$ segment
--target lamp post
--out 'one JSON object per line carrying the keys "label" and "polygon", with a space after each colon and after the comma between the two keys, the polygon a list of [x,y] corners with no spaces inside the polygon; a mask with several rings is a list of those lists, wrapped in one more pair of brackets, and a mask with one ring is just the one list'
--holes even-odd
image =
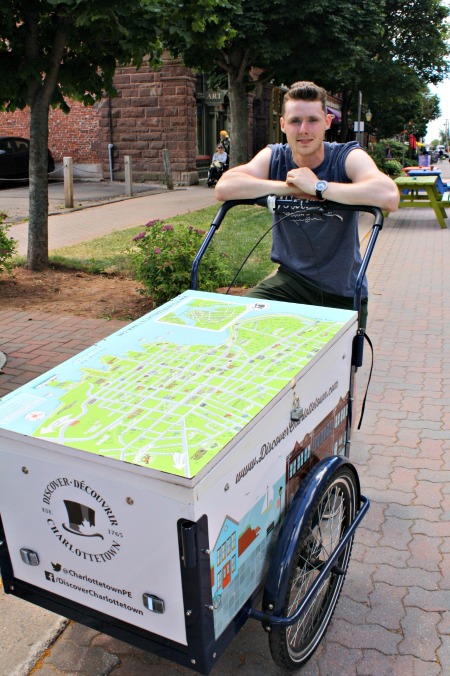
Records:
{"label": "lamp post", "polygon": [[372,114],[370,110],[370,108],[368,108],[365,115],[366,120],[368,124],[367,133],[367,142],[366,147],[370,146],[369,145],[369,124],[372,118]]}
{"label": "lamp post", "polygon": [[358,93],[358,109],[357,113],[358,121],[358,142],[361,147],[362,145],[362,128],[361,130],[362,124],[361,120],[362,98],[362,93],[360,90]]}

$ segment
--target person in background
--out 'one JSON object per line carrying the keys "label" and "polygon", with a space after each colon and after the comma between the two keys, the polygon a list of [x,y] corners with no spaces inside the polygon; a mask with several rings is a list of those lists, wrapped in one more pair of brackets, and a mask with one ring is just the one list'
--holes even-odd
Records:
{"label": "person in background", "polygon": [[228,169],[229,165],[230,157],[230,141],[229,136],[226,130],[222,130],[221,132],[220,130],[220,143],[227,154],[227,161],[224,169]]}
{"label": "person in background", "polygon": [[217,149],[216,147],[216,152],[213,154],[212,163],[217,162],[221,162],[219,163],[225,164],[227,160],[227,154],[222,144],[218,144]]}
{"label": "person in background", "polygon": [[227,154],[224,150],[221,144],[219,144],[216,149],[216,152],[214,153],[208,173],[207,181],[207,185],[211,187],[215,185],[225,169],[226,164],[227,160]]}
{"label": "person in background", "polygon": [[[217,200],[226,200],[255,198],[268,195],[287,196],[303,199],[329,200],[348,205],[372,205],[389,212],[396,211],[399,201],[399,193],[394,181],[379,170],[370,156],[354,141],[343,144],[324,142],[325,131],[330,128],[332,117],[327,110],[326,91],[313,82],[295,82],[285,94],[280,121],[281,128],[287,139],[287,144],[272,144],[261,150],[249,163],[231,168],[222,175],[215,188]],[[277,273],[264,280],[248,293],[251,297],[352,309],[356,280],[361,262],[357,211],[337,211],[337,218],[319,214],[290,218],[274,214],[271,259],[279,265]],[[368,289],[366,278],[363,285],[360,326],[365,329],[367,318]]]}

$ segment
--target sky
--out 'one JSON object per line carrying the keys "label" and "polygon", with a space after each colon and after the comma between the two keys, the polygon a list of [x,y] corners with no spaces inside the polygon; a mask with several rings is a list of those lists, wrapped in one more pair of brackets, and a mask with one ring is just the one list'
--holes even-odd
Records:
{"label": "sky", "polygon": [[448,79],[436,86],[429,85],[429,88],[433,94],[437,94],[440,100],[441,117],[436,120],[429,123],[427,129],[427,133],[424,142],[429,143],[433,140],[439,138],[439,130],[444,129],[446,120],[448,120],[450,126],[450,79]]}

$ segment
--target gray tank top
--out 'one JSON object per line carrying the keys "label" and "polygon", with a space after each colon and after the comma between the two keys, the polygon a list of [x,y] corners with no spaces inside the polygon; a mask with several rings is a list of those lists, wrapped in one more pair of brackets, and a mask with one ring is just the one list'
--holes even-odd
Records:
{"label": "gray tank top", "polygon": [[[288,269],[294,277],[299,277],[306,282],[327,292],[350,298],[354,296],[356,280],[361,263],[360,245],[358,231],[358,212],[336,211],[338,218],[333,218],[316,215],[292,219],[274,215],[274,222],[271,259]],[[312,171],[320,178],[332,182],[351,183],[345,170],[345,161],[349,153],[360,146],[355,141],[343,144],[325,142],[325,156],[323,162]],[[289,145],[285,144],[270,144],[272,154],[269,179],[285,181],[287,173],[291,168],[296,168]],[[362,295],[363,299],[368,296],[367,278],[363,282]]]}

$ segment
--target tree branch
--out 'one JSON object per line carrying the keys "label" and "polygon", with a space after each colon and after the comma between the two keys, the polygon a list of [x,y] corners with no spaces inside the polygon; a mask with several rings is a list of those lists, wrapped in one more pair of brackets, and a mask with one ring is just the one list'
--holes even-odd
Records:
{"label": "tree branch", "polygon": [[217,59],[217,65],[218,65],[224,70],[229,73],[233,70],[230,64],[230,60],[229,55],[226,51],[222,50],[222,53],[223,59]]}
{"label": "tree branch", "polygon": [[247,68],[249,61],[248,57],[249,53],[249,49],[246,49],[241,59],[241,61],[238,73],[238,81],[242,81],[244,77],[246,68]]}
{"label": "tree branch", "polygon": [[53,92],[57,84],[60,67],[64,51],[73,21],[70,16],[65,16],[60,23],[60,26],[56,29],[50,59],[50,68],[44,79],[41,94],[42,101],[47,107],[50,103]]}

